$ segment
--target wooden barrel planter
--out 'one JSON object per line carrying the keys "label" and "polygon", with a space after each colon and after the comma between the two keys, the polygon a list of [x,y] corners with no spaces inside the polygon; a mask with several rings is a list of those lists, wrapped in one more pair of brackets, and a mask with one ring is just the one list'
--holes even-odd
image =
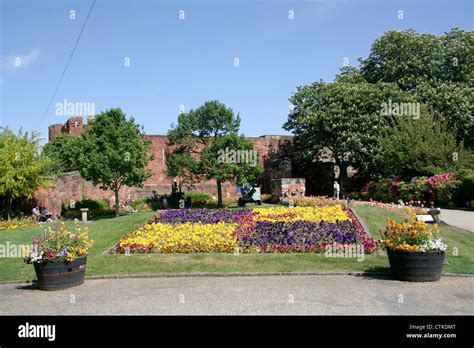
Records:
{"label": "wooden barrel planter", "polygon": [[418,282],[425,282],[436,281],[441,278],[441,271],[445,255],[444,256],[444,251],[429,251],[425,252],[403,251],[399,251],[387,250],[392,277],[399,280]]}
{"label": "wooden barrel planter", "polygon": [[39,289],[48,291],[65,289],[82,284],[84,281],[87,256],[83,256],[70,263],[60,262],[34,263],[35,271],[37,276]]}

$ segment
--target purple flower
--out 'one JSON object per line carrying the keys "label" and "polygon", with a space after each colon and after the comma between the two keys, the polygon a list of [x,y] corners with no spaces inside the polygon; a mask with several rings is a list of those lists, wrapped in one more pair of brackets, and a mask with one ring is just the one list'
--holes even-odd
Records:
{"label": "purple flower", "polygon": [[170,223],[174,224],[188,222],[197,223],[195,222],[212,223],[224,222],[229,223],[236,222],[236,217],[250,213],[250,209],[210,209],[204,208],[202,209],[180,209],[164,211],[154,218],[155,223]]}

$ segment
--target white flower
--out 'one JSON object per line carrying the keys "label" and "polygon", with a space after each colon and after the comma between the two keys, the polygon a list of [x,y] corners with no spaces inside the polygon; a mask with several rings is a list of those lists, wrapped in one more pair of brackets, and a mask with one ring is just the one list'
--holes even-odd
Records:
{"label": "white flower", "polygon": [[420,250],[423,251],[446,251],[447,249],[447,244],[445,243],[440,239],[433,239],[435,240],[431,240],[424,244],[420,246]]}

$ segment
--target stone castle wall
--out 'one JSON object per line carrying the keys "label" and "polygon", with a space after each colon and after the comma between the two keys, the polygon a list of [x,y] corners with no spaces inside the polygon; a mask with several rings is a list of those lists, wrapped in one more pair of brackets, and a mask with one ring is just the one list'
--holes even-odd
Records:
{"label": "stone castle wall", "polygon": [[[102,190],[85,180],[76,172],[71,172],[56,180],[46,189],[39,189],[35,196],[38,204],[47,207],[54,215],[60,215],[62,203],[68,204],[72,201],[79,201],[83,199],[107,199],[112,206],[114,202],[114,192]],[[154,155],[154,160],[150,162],[148,167],[153,174],[144,184],[143,188],[124,187],[120,193],[120,202],[153,195],[153,190],[158,194],[168,194],[171,190],[172,178],[167,178],[165,174],[165,155],[167,147],[167,137],[163,135],[146,135],[151,141],[149,153]],[[270,193],[272,179],[279,178],[290,178],[292,173],[291,161],[278,161],[277,153],[284,141],[292,140],[292,136],[275,136],[265,135],[258,137],[250,137],[259,155],[260,164],[264,166],[264,174],[261,183],[263,193]],[[87,125],[83,124],[82,117],[72,117],[64,125],[58,124],[49,126],[49,140],[53,140],[62,133],[66,133],[76,136],[80,135]],[[205,192],[217,197],[217,189],[215,180],[198,182],[194,187],[194,191]],[[235,183],[223,183],[222,191],[224,198],[234,197],[236,193]]]}

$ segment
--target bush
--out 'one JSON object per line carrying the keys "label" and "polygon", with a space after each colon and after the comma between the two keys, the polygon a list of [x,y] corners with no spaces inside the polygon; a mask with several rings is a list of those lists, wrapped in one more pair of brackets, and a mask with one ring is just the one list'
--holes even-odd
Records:
{"label": "bush", "polygon": [[74,210],[79,210],[83,208],[87,208],[91,210],[108,209],[109,209],[109,202],[106,200],[101,199],[97,200],[89,199],[85,199],[78,202],[76,202]]}
{"label": "bush", "polygon": [[404,202],[417,201],[425,202],[425,203],[429,200],[428,193],[428,185],[426,177],[415,177],[409,182],[401,181],[397,183],[397,188],[399,195],[398,199],[402,199]]}
{"label": "bush", "polygon": [[[102,217],[115,216],[115,209],[108,208],[106,209],[93,209],[89,210],[88,215],[88,219],[93,219],[98,217]],[[82,213],[78,210],[76,209],[72,209],[74,210],[67,210],[63,212],[62,211],[61,217],[65,219],[81,219],[82,215]],[[119,212],[124,214],[129,212],[122,209]]]}
{"label": "bush", "polygon": [[390,179],[383,179],[379,181],[369,184],[368,191],[365,195],[364,199],[372,199],[377,201],[386,202],[395,202],[397,199],[395,195],[391,193],[392,184]]}
{"label": "bush", "polygon": [[361,194],[359,192],[353,191],[355,192],[351,192],[348,194],[348,198],[355,200],[359,200],[361,198]]}
{"label": "bush", "polygon": [[435,203],[442,206],[451,206],[449,207],[455,206],[454,202],[459,194],[459,188],[461,185],[461,181],[457,180],[450,180],[448,181],[444,181],[437,184],[436,188]]}
{"label": "bush", "polygon": [[184,196],[186,200],[189,197],[191,197],[192,203],[192,207],[195,208],[208,208],[214,205],[213,198],[208,194],[200,192],[186,192]]}
{"label": "bush", "polygon": [[270,194],[261,194],[261,202],[264,203],[270,203],[268,204],[272,203],[272,195]]}
{"label": "bush", "polygon": [[160,197],[154,198],[156,197],[144,197],[133,200],[130,205],[135,209],[139,211],[151,210],[155,210],[162,209],[163,205]]}
{"label": "bush", "polygon": [[[470,202],[474,200],[474,173],[473,175],[469,175],[461,179],[461,182],[458,188],[457,201],[460,206],[465,206],[467,202]],[[473,207],[472,203],[471,202],[471,207]]]}

